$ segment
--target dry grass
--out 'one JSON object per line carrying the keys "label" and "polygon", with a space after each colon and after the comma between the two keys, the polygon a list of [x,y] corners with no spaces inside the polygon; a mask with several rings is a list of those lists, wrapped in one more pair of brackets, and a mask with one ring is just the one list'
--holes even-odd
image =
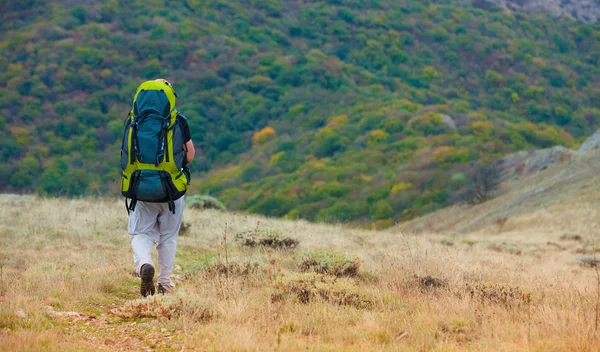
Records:
{"label": "dry grass", "polygon": [[[176,295],[139,299],[138,280],[131,276],[132,260],[123,205],[116,200],[0,199],[0,351],[225,350],[294,350],[403,351],[426,350],[451,351],[477,350],[598,351],[600,332],[596,329],[597,289],[596,269],[579,265],[575,260],[581,241],[561,240],[560,235],[570,232],[580,233],[584,242],[597,243],[596,192],[585,199],[569,200],[520,215],[512,214],[499,232],[492,216],[489,227],[466,233],[450,227],[446,231],[416,234],[396,229],[383,232],[370,232],[347,227],[310,224],[302,221],[285,221],[238,215],[211,210],[187,209],[184,218],[191,226],[180,242],[176,262]],[[301,273],[297,253],[260,247],[247,248],[223,237],[225,226],[231,235],[252,228],[258,224],[291,236],[301,242],[302,253],[323,250],[360,258],[359,276],[338,278],[313,272]],[[490,243],[516,244],[522,250],[520,255],[488,249]],[[440,244],[442,238],[452,238],[453,246]],[[567,223],[560,211],[566,211],[570,219]],[[546,243],[559,242],[561,249]],[[239,272],[227,268],[238,265]]]}

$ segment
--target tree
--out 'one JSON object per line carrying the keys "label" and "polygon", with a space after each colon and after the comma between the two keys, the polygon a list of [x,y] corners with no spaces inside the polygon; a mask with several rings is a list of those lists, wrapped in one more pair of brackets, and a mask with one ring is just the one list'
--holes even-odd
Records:
{"label": "tree", "polygon": [[495,165],[477,165],[469,174],[466,187],[461,189],[453,196],[454,203],[480,204],[490,199],[493,195],[500,185],[500,169]]}
{"label": "tree", "polygon": [[438,71],[435,68],[431,66],[428,66],[424,68],[422,72],[423,79],[428,82],[432,81],[440,76],[439,75]]}
{"label": "tree", "polygon": [[485,81],[487,86],[490,87],[496,87],[501,85],[502,84],[504,80],[504,76],[497,72],[492,70],[487,70],[485,73]]}

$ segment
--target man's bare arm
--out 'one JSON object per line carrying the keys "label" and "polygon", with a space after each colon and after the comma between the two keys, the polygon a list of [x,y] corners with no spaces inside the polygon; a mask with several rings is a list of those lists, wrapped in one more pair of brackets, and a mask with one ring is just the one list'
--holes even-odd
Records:
{"label": "man's bare arm", "polygon": [[192,140],[190,140],[186,143],[187,155],[186,160],[188,164],[192,162],[195,156],[195,149]]}

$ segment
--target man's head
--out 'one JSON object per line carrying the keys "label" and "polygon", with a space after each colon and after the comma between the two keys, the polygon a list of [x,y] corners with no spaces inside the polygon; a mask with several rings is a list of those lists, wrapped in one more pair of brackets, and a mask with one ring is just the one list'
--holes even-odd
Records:
{"label": "man's head", "polygon": [[155,79],[155,81],[163,82],[165,85],[169,87],[175,96],[176,98],[177,96],[177,95],[175,91],[173,86],[172,85],[169,81],[165,79],[159,78],[160,79]]}

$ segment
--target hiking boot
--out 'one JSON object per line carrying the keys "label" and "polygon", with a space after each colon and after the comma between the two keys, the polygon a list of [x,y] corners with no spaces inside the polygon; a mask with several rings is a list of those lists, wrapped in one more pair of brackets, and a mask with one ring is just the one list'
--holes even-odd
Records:
{"label": "hiking boot", "polygon": [[155,271],[152,265],[148,264],[144,264],[140,271],[140,275],[142,280],[140,288],[140,292],[143,297],[145,297],[149,294],[154,296],[155,291],[155,287],[153,281]]}
{"label": "hiking boot", "polygon": [[159,283],[157,286],[157,290],[159,294],[163,295],[168,294],[172,293],[171,292],[170,290],[164,287]]}

